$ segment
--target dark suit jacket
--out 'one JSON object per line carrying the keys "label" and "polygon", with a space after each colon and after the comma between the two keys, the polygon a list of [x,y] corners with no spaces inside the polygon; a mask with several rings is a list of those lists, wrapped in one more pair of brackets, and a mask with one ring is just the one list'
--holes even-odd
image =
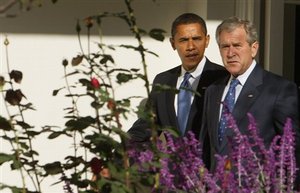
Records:
{"label": "dark suit jacket", "polygon": [[[296,84],[272,73],[263,70],[258,63],[246,81],[235,104],[232,114],[240,131],[243,133],[247,133],[248,129],[248,120],[247,113],[251,113],[254,117],[258,127],[260,136],[264,141],[265,144],[268,148],[275,135],[282,134],[283,128],[287,118],[291,118],[293,122],[293,126],[296,132],[296,141],[297,139],[296,151],[297,161],[299,167],[300,155],[300,141],[298,111],[298,96]],[[206,91],[203,118],[203,123],[199,140],[204,141],[204,146],[209,145],[211,153],[211,168],[213,171],[216,165],[215,154],[226,155],[230,152],[227,136],[232,136],[233,132],[232,129],[226,129],[223,140],[221,144],[218,143],[218,129],[220,106],[222,95],[225,87],[230,77],[228,76],[211,85]],[[203,155],[206,156],[209,154],[204,152]]]}
{"label": "dark suit jacket", "polygon": [[[149,99],[146,105],[148,108],[152,108],[156,118],[155,123],[161,128],[171,127],[179,130],[175,109],[174,107],[175,91],[176,86],[178,77],[180,76],[181,66],[177,66],[177,67],[161,73],[156,76],[153,82],[153,86],[150,95]],[[204,98],[204,93],[207,87],[216,80],[221,77],[228,75],[228,73],[223,66],[216,64],[211,62],[207,59],[197,87],[197,92],[199,92],[201,96],[195,95],[192,106],[190,112],[187,125],[186,132],[192,130],[198,137],[200,131],[202,110]],[[133,141],[143,142],[141,141],[148,141],[151,136],[150,122],[144,119],[140,118],[132,125],[128,132]],[[162,91],[156,88],[156,84],[165,85],[175,89],[170,89]]]}

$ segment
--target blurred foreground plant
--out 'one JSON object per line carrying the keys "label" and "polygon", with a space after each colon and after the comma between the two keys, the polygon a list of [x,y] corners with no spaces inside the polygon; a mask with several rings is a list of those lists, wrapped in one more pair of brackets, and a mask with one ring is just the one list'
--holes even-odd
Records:
{"label": "blurred foreground plant", "polygon": [[235,123],[235,121],[229,113],[228,118],[230,121],[230,128],[234,130],[235,136],[231,141],[233,149],[231,155],[225,156],[215,155],[218,161],[217,169],[212,173],[206,169],[201,159],[202,150],[199,142],[191,131],[186,137],[175,137],[169,133],[163,133],[166,137],[166,142],[159,141],[157,144],[160,154],[160,166],[156,168],[154,152],[148,149],[144,150],[130,149],[130,155],[138,167],[140,172],[159,173],[159,188],[152,192],[178,192],[201,193],[209,192],[214,193],[228,192],[233,193],[256,193],[260,192],[273,193],[296,193],[295,184],[296,173],[295,154],[294,145],[295,147],[295,133],[293,132],[291,120],[288,118],[284,127],[282,136],[276,136],[273,141],[270,147],[266,148],[262,140],[257,133],[259,129],[256,125],[255,121],[251,114],[247,114],[250,122],[249,127],[250,135],[241,134]]}
{"label": "blurred foreground plant", "polygon": [[[0,128],[3,133],[0,137],[12,145],[12,153],[0,153],[0,164],[11,164],[11,169],[20,171],[22,182],[22,187],[12,186],[0,183],[0,189],[10,188],[12,192],[43,192],[41,184],[44,178],[54,176],[59,176],[57,183],[63,183],[65,192],[137,192],[134,187],[139,182],[133,174],[137,174],[134,168],[130,167],[127,149],[128,136],[122,125],[122,120],[127,119],[128,114],[136,110],[131,107],[131,99],[139,97],[133,96],[123,98],[115,95],[116,88],[138,79],[144,81],[147,94],[149,94],[149,85],[145,55],[150,54],[157,57],[155,53],[148,50],[144,47],[142,37],[149,36],[160,41],[164,40],[164,30],[156,29],[148,31],[138,28],[131,0],[124,0],[127,12],[115,13],[106,13],[87,17],[82,21],[78,21],[76,28],[81,52],[70,60],[64,59],[62,63],[64,71],[65,86],[53,91],[53,97],[63,93],[71,102],[69,106],[64,107],[66,120],[64,128],[48,125],[38,129],[25,122],[24,114],[26,110],[34,110],[31,103],[24,104],[24,95],[20,89],[15,89],[14,84],[20,84],[23,75],[21,71],[9,69],[8,52],[8,39],[4,41],[7,55],[7,71],[10,77],[0,76],[1,90],[9,118],[0,117]],[[40,164],[39,154],[33,146],[34,139],[45,133],[48,134],[48,140],[59,138],[72,138],[73,153],[65,157],[63,162],[58,160],[50,163]],[[137,45],[108,45],[102,42],[102,21],[107,18],[120,19],[125,22],[137,41]],[[143,72],[138,68],[120,68],[115,62],[112,52],[125,51],[132,52],[138,52],[141,61]],[[98,30],[100,41],[96,43],[98,50],[92,52],[91,39],[91,29]],[[97,177],[92,179],[92,174],[97,175],[95,171],[103,172],[103,168],[108,169],[109,173],[105,178]],[[86,49],[83,48],[82,35],[88,38]],[[106,167],[93,167],[97,159]],[[34,190],[29,190],[28,176],[34,185]],[[82,34],[84,28],[87,35]],[[153,181],[149,185],[153,185]]]}
{"label": "blurred foreground plant", "polygon": [[[224,157],[216,155],[219,161],[216,173],[210,173],[204,166],[201,156],[202,152],[199,142],[192,133],[183,138],[165,132],[166,142],[159,140],[156,126],[153,125],[152,143],[138,149],[134,146],[128,146],[129,137],[122,126],[122,120],[127,119],[128,114],[136,110],[132,107],[131,100],[139,96],[123,98],[116,95],[116,89],[138,79],[144,81],[147,94],[149,95],[149,86],[145,54],[158,56],[144,47],[142,39],[145,35],[161,41],[164,40],[163,30],[153,29],[148,32],[138,28],[130,0],[124,0],[128,13],[106,13],[87,17],[82,21],[78,21],[76,28],[81,51],[70,60],[64,59],[62,63],[64,74],[65,86],[53,91],[53,97],[62,94],[70,100],[70,105],[64,108],[66,121],[63,128],[51,126],[46,126],[40,129],[36,128],[25,121],[25,115],[28,110],[35,110],[30,102],[25,101],[25,96],[20,89],[15,86],[22,82],[23,74],[18,70],[11,70],[9,66],[8,47],[9,43],[7,38],[4,43],[6,50],[7,76],[0,76],[0,86],[8,117],[0,116],[1,139],[11,144],[10,153],[0,153],[0,165],[10,164],[13,171],[19,171],[22,181],[22,187],[13,186],[0,183],[0,190],[8,188],[14,193],[44,192],[42,182],[46,178],[55,176],[65,192],[70,193],[74,192],[87,193],[97,192],[106,193],[110,192],[125,193],[148,192],[189,192],[193,193],[204,192],[295,192],[294,187],[295,172],[294,137],[289,118],[285,126],[283,135],[275,138],[270,148],[265,148],[262,141],[258,136],[255,121],[249,114],[250,123],[249,128],[250,137],[240,133],[232,117],[227,115],[235,135],[231,141],[234,148],[230,156]],[[44,164],[40,163],[39,154],[34,146],[34,140],[43,134],[48,134],[48,140],[72,138],[73,153],[65,157],[64,161],[56,161]],[[107,45],[102,40],[102,21],[107,18],[120,19],[126,23],[137,41],[137,45]],[[138,68],[119,68],[111,52],[124,51],[139,53],[143,71]],[[91,29],[97,29],[101,40],[96,43],[98,48],[95,52],[91,47]],[[151,121],[153,117],[152,113],[140,110],[141,116],[147,117]],[[84,28],[87,33],[87,45],[85,50],[82,40]],[[34,190],[28,190],[32,183]]]}

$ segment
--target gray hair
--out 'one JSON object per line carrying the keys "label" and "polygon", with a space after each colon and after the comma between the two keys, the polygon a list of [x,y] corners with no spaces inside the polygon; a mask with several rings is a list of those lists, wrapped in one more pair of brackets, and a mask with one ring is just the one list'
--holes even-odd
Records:
{"label": "gray hair", "polygon": [[216,40],[218,44],[219,45],[220,45],[220,41],[219,37],[222,31],[231,32],[237,28],[242,27],[245,29],[247,36],[247,43],[248,41],[249,45],[252,45],[253,43],[258,41],[258,36],[257,31],[255,27],[251,22],[247,20],[243,20],[235,16],[234,17],[230,17],[222,21],[222,23],[217,27],[216,32]]}

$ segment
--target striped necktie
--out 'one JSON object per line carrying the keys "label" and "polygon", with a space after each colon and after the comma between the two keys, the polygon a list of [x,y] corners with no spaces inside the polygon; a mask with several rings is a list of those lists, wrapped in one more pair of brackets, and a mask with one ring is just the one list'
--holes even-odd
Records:
{"label": "striped necktie", "polygon": [[189,82],[189,78],[191,77],[191,74],[187,72],[186,72],[184,76],[184,79],[180,86],[179,90],[178,99],[178,107],[177,116],[180,130],[182,135],[184,135],[186,128],[188,118],[191,105],[192,94],[191,90],[192,88]]}

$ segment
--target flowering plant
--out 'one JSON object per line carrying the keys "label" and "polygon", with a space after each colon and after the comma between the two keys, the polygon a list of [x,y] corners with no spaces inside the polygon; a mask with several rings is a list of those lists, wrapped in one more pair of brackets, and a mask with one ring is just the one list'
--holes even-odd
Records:
{"label": "flowering plant", "polygon": [[[19,171],[22,181],[21,185],[10,185],[0,182],[0,190],[9,189],[13,192],[43,192],[42,182],[47,178],[58,176],[57,184],[63,183],[65,192],[137,192],[133,187],[140,182],[141,175],[133,167],[129,167],[129,159],[127,153],[127,143],[128,137],[121,122],[127,119],[128,114],[137,109],[131,107],[131,101],[139,96],[124,97],[115,95],[116,89],[137,79],[144,81],[146,91],[149,95],[149,84],[147,74],[147,68],[145,56],[148,54],[156,57],[157,55],[144,47],[142,37],[148,36],[163,42],[165,31],[157,28],[147,31],[142,29],[137,26],[131,0],[124,0],[128,12],[112,13],[107,12],[97,15],[93,15],[77,22],[76,28],[81,52],[69,60],[65,58],[62,62],[64,73],[65,86],[54,90],[52,95],[57,97],[61,94],[71,100],[70,105],[64,108],[66,121],[63,127],[50,125],[44,126],[40,129],[35,127],[25,120],[27,111],[35,110],[32,103],[28,102],[20,87],[23,74],[20,70],[10,70],[8,53],[10,41],[6,37],[4,43],[6,54],[8,75],[0,74],[0,85],[7,116],[0,115],[0,123],[1,139],[12,146],[11,151],[0,153],[0,166],[11,164],[11,171]],[[39,154],[34,145],[35,140],[43,135],[47,135],[48,140],[72,138],[73,153],[65,157],[63,161],[59,160],[43,163],[39,160]],[[119,19],[125,22],[137,41],[138,45],[105,45],[102,38],[102,29],[103,21],[107,18]],[[139,53],[144,73],[138,68],[119,68],[115,62],[113,52],[117,50],[125,51]],[[97,30],[101,41],[96,43],[97,51],[92,51],[91,38],[92,30]],[[87,49],[83,46],[82,35],[87,37]],[[89,112],[85,113],[86,107],[90,108]],[[81,104],[85,103],[83,111]],[[86,34],[82,34],[85,29]]]}
{"label": "flowering plant", "polygon": [[[241,192],[296,192],[294,185],[295,185],[296,169],[294,148],[295,144],[295,135],[291,126],[291,120],[287,119],[282,136],[276,136],[269,148],[266,148],[262,140],[257,133],[258,128],[252,115],[248,114],[249,122],[249,130],[250,136],[241,134],[232,116],[228,113],[229,126],[233,129],[235,136],[231,141],[233,149],[231,155],[225,156],[215,155],[218,161],[217,167],[214,173],[208,171],[200,158],[202,153],[200,143],[195,137],[191,130],[186,137],[175,137],[168,132],[164,133],[166,137],[166,143],[158,142],[156,147],[165,155],[160,158],[160,167],[153,169],[153,166],[151,171],[158,170],[160,178],[160,192],[192,192],[196,193],[203,192],[209,192],[213,193],[224,192],[240,193]],[[145,163],[152,164],[154,159],[153,151],[137,151],[132,149],[129,154],[139,166],[141,171],[149,171],[149,166]]]}
{"label": "flowering plant", "polygon": [[[145,80],[145,89],[149,96],[149,84],[147,75],[146,54],[157,55],[144,47],[142,37],[147,35],[162,42],[164,31],[159,29],[153,29],[148,32],[138,28],[130,0],[124,0],[128,13],[105,13],[88,17],[82,21],[78,21],[76,28],[81,49],[80,53],[70,60],[64,59],[62,63],[66,85],[53,91],[53,96],[58,96],[63,93],[71,102],[69,106],[65,107],[65,125],[61,127],[47,125],[40,129],[36,128],[25,120],[26,111],[35,110],[32,103],[28,102],[24,94],[16,85],[21,83],[23,76],[22,72],[18,70],[11,70],[9,65],[8,52],[9,40],[5,39],[4,43],[6,50],[8,76],[0,75],[0,88],[8,116],[0,116],[1,139],[10,144],[12,148],[10,152],[0,153],[0,166],[10,164],[12,171],[19,171],[22,181],[21,187],[0,183],[0,190],[9,188],[12,192],[33,193],[43,192],[42,182],[47,178],[55,176],[58,180],[57,184],[62,184],[64,191],[68,193],[76,192],[81,193],[106,192],[130,193],[141,192],[288,192],[294,191],[295,163],[293,152],[294,140],[290,120],[288,120],[284,130],[284,135],[276,137],[270,148],[266,149],[256,133],[256,126],[253,118],[249,115],[250,122],[249,129],[251,134],[250,139],[246,136],[241,134],[230,116],[231,124],[236,136],[232,141],[234,149],[233,154],[229,157],[217,156],[219,163],[216,173],[210,173],[205,167],[201,158],[202,153],[200,143],[191,132],[185,138],[179,138],[166,131],[166,142],[158,139],[155,124],[151,143],[138,149],[134,146],[128,146],[129,136],[124,132],[121,119],[126,119],[129,113],[135,110],[131,106],[131,99],[136,97],[124,98],[116,97],[115,88],[137,79]],[[138,42],[138,46],[126,45],[106,45],[101,41],[97,43],[99,50],[92,52],[88,41],[87,51],[83,49],[81,38],[82,26],[86,29],[88,40],[90,37],[92,28],[96,27],[102,35],[102,20],[109,17],[118,18],[125,22]],[[49,163],[40,163],[39,154],[34,147],[34,140],[45,133],[49,140],[60,138],[72,138],[73,154],[66,156],[64,161],[56,161]],[[118,68],[112,55],[107,51],[114,51],[119,49],[125,49],[136,52],[140,55],[142,66],[144,73],[134,68],[128,69]],[[92,110],[89,114],[82,114],[79,103],[83,101],[87,102]],[[140,116],[147,117],[150,121],[154,118],[151,112],[139,110]],[[29,188],[28,179],[33,186]],[[253,148],[260,150],[254,152]]]}

